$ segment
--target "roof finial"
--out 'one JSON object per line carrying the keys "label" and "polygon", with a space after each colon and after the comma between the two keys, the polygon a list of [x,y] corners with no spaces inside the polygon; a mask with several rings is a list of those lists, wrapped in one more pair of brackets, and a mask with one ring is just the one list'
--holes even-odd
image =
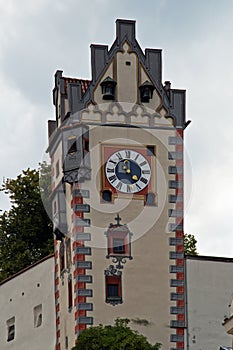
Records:
{"label": "roof finial", "polygon": [[119,215],[119,213],[117,213],[117,215],[115,219],[117,222],[117,226],[120,226],[120,221],[122,220]]}

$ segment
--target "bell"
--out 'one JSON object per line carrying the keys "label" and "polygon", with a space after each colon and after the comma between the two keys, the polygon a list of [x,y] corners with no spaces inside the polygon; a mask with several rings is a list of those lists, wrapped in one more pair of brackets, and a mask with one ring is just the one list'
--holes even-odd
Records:
{"label": "bell", "polygon": [[107,85],[106,85],[104,90],[105,90],[103,95],[103,99],[108,100],[113,100],[114,98],[113,86],[109,84]]}
{"label": "bell", "polygon": [[151,82],[147,81],[145,81],[140,87],[139,85],[140,93],[141,102],[150,102],[148,101],[152,98],[153,92],[153,91],[155,88]]}
{"label": "bell", "polygon": [[114,100],[115,96],[115,89],[116,83],[113,79],[108,76],[104,81],[100,84],[102,88],[103,99],[106,100]]}
{"label": "bell", "polygon": [[150,91],[148,87],[146,87],[142,90],[141,97],[141,101],[144,102],[149,102],[149,101],[151,97]]}

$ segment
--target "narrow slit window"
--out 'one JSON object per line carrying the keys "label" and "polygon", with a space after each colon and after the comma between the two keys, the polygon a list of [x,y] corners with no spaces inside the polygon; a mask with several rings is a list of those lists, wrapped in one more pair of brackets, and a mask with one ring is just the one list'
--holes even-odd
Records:
{"label": "narrow slit window", "polygon": [[40,304],[38,305],[33,308],[34,320],[34,328],[37,328],[41,326],[42,324],[42,304]]}
{"label": "narrow slit window", "polygon": [[9,342],[15,339],[15,317],[13,317],[8,320],[7,321],[7,342]]}

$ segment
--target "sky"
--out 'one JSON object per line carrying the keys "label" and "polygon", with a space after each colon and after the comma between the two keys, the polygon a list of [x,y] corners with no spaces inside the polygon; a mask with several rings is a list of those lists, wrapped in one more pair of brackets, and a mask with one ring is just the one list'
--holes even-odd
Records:
{"label": "sky", "polygon": [[[233,2],[229,0],[216,1],[182,0],[120,0],[116,1],[102,0],[36,0],[0,0],[0,160],[0,183],[6,178],[15,178],[24,169],[38,167],[38,163],[43,160],[47,143],[47,120],[56,118],[52,100],[52,91],[54,84],[54,75],[57,69],[62,70],[64,76],[90,79],[90,47],[92,43],[111,46],[115,38],[115,19],[120,18],[136,20],[136,33],[137,39],[142,48],[158,48],[163,50],[163,81],[170,80],[174,88],[185,89],[187,95],[186,118],[192,121],[185,132],[186,163],[185,180],[186,203],[185,214],[185,232],[194,234],[198,242],[197,247],[198,253],[203,255],[233,257],[232,246],[232,232],[233,166],[233,71],[232,67],[233,59]],[[0,208],[4,210],[10,207],[6,197],[0,192]]]}

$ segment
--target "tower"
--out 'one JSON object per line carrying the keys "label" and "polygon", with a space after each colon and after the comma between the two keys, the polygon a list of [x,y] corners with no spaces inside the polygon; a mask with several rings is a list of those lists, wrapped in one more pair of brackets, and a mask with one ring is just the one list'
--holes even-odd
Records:
{"label": "tower", "polygon": [[185,90],[172,89],[169,81],[162,85],[161,49],[147,49],[142,51],[135,37],[135,21],[116,20],[116,38],[111,48],[103,45],[91,45],[92,79],[88,80],[64,77],[61,70],[56,72],[53,99],[56,111],[56,121],[49,121],[49,150],[52,168],[52,202],[55,242],[55,289],[57,336],[57,349],[71,349],[80,333],[89,325],[110,324],[118,317],[130,317],[134,328],[145,334],[151,342],[160,341],[165,349],[184,349],[185,309],[183,234],[183,132],[185,128]]}

